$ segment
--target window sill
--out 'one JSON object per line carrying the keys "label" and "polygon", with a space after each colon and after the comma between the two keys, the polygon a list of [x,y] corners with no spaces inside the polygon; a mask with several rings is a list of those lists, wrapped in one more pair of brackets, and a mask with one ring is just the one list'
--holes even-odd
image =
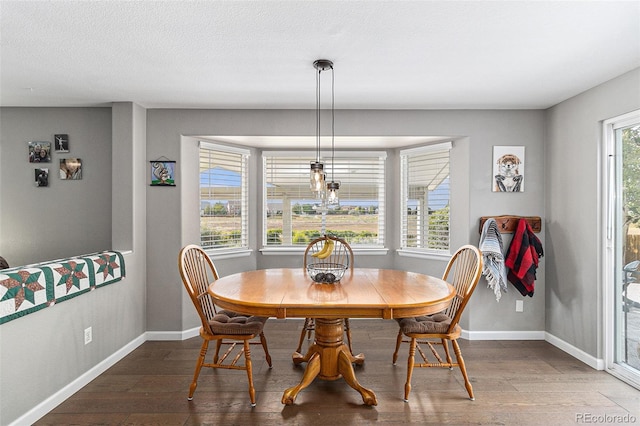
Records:
{"label": "window sill", "polygon": [[451,253],[442,253],[430,252],[422,250],[412,249],[398,249],[397,254],[402,257],[410,257],[423,259],[436,260],[440,260],[447,261],[451,257]]}
{"label": "window sill", "polygon": [[246,257],[252,254],[253,250],[247,249],[216,249],[212,250],[210,249],[205,252],[210,256],[212,260],[222,260],[235,258]]}
{"label": "window sill", "polygon": [[365,256],[369,255],[374,256],[386,256],[388,253],[389,249],[381,247],[377,248],[355,248],[351,247],[354,253],[354,255]]}
{"label": "window sill", "polygon": [[[261,254],[267,256],[294,255],[302,255],[304,252],[306,247],[302,246],[300,247],[269,247],[260,249]],[[387,256],[389,249],[387,248],[357,248],[352,247],[354,255],[363,256]]]}

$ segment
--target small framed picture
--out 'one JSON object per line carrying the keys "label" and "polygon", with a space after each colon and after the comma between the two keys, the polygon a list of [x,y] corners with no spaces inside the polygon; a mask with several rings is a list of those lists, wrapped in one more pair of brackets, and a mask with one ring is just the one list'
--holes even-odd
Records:
{"label": "small framed picture", "polygon": [[524,192],[525,162],[524,164],[525,146],[494,146],[493,155],[493,176],[492,187],[494,192]]}
{"label": "small framed picture", "polygon": [[49,169],[47,168],[39,168],[35,169],[35,186],[38,187],[48,187],[49,185]]}
{"label": "small framed picture", "polygon": [[51,142],[45,141],[33,141],[28,143],[28,158],[30,163],[46,163],[51,162]]}
{"label": "small framed picture", "polygon": [[59,152],[64,153],[69,152],[69,138],[67,134],[55,134],[54,137],[54,147],[56,152]]}
{"label": "small framed picture", "polygon": [[59,175],[61,180],[78,180],[82,179],[82,160],[78,158],[65,158],[60,160],[60,164]]}
{"label": "small framed picture", "polygon": [[158,160],[150,162],[151,182],[150,186],[175,186],[175,161],[163,161]]}

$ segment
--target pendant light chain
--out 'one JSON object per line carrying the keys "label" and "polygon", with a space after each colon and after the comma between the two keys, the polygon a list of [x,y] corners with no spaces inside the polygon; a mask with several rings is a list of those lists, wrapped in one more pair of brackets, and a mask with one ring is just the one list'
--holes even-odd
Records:
{"label": "pendant light chain", "polygon": [[320,162],[320,142],[321,138],[320,134],[321,130],[321,112],[320,114],[321,107],[321,103],[320,99],[321,95],[321,85],[320,76],[321,70],[318,68],[316,76],[316,162]]}

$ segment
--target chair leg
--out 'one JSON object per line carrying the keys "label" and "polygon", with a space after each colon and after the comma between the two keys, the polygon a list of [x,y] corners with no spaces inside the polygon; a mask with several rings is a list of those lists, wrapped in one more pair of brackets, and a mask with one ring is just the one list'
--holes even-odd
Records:
{"label": "chair leg", "polygon": [[244,348],[245,362],[248,379],[249,387],[249,391],[251,406],[254,407],[256,406],[255,390],[253,381],[252,372],[252,364],[250,350],[250,345],[248,340],[244,340]]}
{"label": "chair leg", "polygon": [[265,353],[266,360],[268,364],[269,368],[272,368],[272,362],[271,357],[268,350],[267,343],[266,339],[263,332],[261,332],[260,335],[260,340]]}
{"label": "chair leg", "polygon": [[309,337],[307,338],[310,338],[311,328],[311,321],[313,321],[313,319],[309,318],[305,318],[305,321],[301,332],[298,346],[296,350],[297,354],[301,352],[303,342],[306,334],[309,333]]}
{"label": "chair leg", "polygon": [[396,364],[398,357],[399,349],[401,345],[403,339],[403,335],[401,330],[399,330],[396,343],[395,351],[393,355],[393,365],[397,365]]}
{"label": "chair leg", "polygon": [[188,398],[190,402],[193,398],[193,396],[197,386],[197,380],[205,360],[206,355],[208,348],[209,341],[204,339],[201,348],[200,355],[197,361],[192,382],[190,388]]}
{"label": "chair leg", "polygon": [[445,339],[441,339],[441,343],[444,349],[444,350],[446,357],[447,362],[449,365],[449,369],[452,370],[453,368],[452,363],[452,359],[450,355],[448,344],[448,341]]}
{"label": "chair leg", "polygon": [[461,371],[465,381],[465,386],[471,400],[475,400],[472,387],[468,377],[466,369],[462,355],[458,344],[456,340],[453,340],[452,343],[457,360]]}
{"label": "chair leg", "polygon": [[353,355],[352,344],[350,327],[349,320],[350,319],[346,318],[344,320],[344,325],[346,333],[347,338],[347,342],[351,355]]}
{"label": "chair leg", "polygon": [[215,353],[213,359],[214,364],[217,364],[218,362],[219,356],[219,352],[223,342],[222,343],[222,339],[218,339],[217,341],[216,339],[216,348]]}
{"label": "chair leg", "polygon": [[408,402],[409,394],[411,390],[411,381],[415,360],[415,354],[416,346],[417,342],[415,338],[411,338],[409,353],[407,368],[407,379],[405,385],[404,402]]}

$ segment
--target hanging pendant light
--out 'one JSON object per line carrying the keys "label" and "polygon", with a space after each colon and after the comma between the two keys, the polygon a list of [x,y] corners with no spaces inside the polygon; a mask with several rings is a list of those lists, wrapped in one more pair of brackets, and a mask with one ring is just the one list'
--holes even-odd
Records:
{"label": "hanging pendant light", "polygon": [[335,86],[333,64],[331,64],[332,82],[332,88],[331,92],[332,96],[331,103],[332,129],[331,133],[332,147],[331,162],[332,160],[331,169],[331,182],[327,183],[326,190],[327,188],[327,203],[331,206],[335,206],[339,205],[339,201],[338,192],[340,188],[340,182],[334,181],[334,174],[335,168],[334,164],[335,152],[335,92],[334,88]]}
{"label": "hanging pendant light", "polygon": [[324,199],[325,191],[325,178],[324,165],[320,159],[321,120],[321,81],[320,76],[321,72],[332,68],[333,62],[326,60],[320,59],[315,61],[313,65],[317,71],[316,78],[316,159],[310,163],[310,189],[315,194],[317,199]]}

